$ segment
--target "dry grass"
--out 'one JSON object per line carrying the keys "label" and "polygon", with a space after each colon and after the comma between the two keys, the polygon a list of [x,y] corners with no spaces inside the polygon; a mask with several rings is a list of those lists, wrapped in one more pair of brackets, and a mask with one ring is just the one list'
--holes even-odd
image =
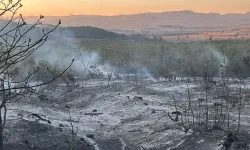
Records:
{"label": "dry grass", "polygon": [[163,38],[166,40],[178,40],[178,36],[180,41],[197,40],[208,40],[212,37],[213,40],[226,40],[243,39],[250,39],[250,27],[247,28],[236,29],[223,31],[211,32],[205,32],[189,35],[185,35],[175,36],[164,36]]}

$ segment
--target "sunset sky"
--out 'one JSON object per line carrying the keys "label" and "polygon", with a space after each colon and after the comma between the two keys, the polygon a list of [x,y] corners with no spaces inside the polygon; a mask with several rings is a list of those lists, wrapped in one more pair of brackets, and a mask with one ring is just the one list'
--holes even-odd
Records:
{"label": "sunset sky", "polygon": [[149,12],[177,11],[180,10],[192,10],[196,12],[206,12],[204,13],[213,12],[217,12],[222,14],[229,13],[244,13],[250,11],[250,0],[70,0],[72,1],[66,0],[22,0],[23,7],[20,12],[27,16],[35,15],[34,16],[42,14],[46,16],[51,15],[55,16],[76,15],[84,14],[87,15],[108,15],[131,14]]}

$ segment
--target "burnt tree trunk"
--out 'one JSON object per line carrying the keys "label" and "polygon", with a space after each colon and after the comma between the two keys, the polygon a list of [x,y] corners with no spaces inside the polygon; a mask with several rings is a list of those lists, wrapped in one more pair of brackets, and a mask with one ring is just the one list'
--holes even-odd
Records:
{"label": "burnt tree trunk", "polygon": [[0,108],[0,150],[4,150],[3,145],[3,126],[2,113],[2,108]]}
{"label": "burnt tree trunk", "polygon": [[227,126],[229,132],[230,129],[230,113],[229,100],[229,90],[227,87],[227,100],[226,98],[227,102],[226,100],[227,106]]}
{"label": "burnt tree trunk", "polygon": [[207,130],[208,128],[208,120],[209,114],[208,101],[208,85],[206,82],[205,89],[206,89],[205,94],[205,99],[206,107],[205,120],[205,126]]}
{"label": "burnt tree trunk", "polygon": [[3,150],[3,137],[4,123],[5,125],[3,118],[4,118],[6,117],[2,117],[2,109],[3,107],[2,106],[5,102],[5,93],[4,89],[5,89],[4,85],[4,81],[2,78],[1,83],[1,89],[3,90],[2,95],[2,100],[0,108],[0,150]]}
{"label": "burnt tree trunk", "polygon": [[242,99],[242,90],[240,86],[240,94],[239,103],[238,110],[239,108],[238,112],[239,110],[238,115],[238,132],[240,132],[241,116],[241,112],[242,102],[241,103]]}
{"label": "burnt tree trunk", "polygon": [[0,107],[0,150],[1,150],[5,149],[3,147],[4,142],[2,141],[4,140],[3,135],[3,131],[5,127],[6,121],[7,112],[6,101],[6,95],[5,91],[4,80],[1,80],[1,89],[3,90],[2,93],[2,101]]}

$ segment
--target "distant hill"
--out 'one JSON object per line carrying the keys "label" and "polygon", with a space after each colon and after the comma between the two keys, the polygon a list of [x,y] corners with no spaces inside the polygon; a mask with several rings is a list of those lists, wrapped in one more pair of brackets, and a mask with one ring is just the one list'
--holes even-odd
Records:
{"label": "distant hill", "polygon": [[[63,16],[59,17],[55,16],[49,16],[45,17],[43,22],[47,24],[56,24],[59,19],[63,20],[62,21],[62,26],[91,26],[106,29],[113,31],[121,33],[127,33],[122,31],[128,31],[131,33],[150,33],[173,32],[191,31],[218,30],[231,29],[243,27],[250,26],[250,12],[243,14],[224,14],[224,15],[216,13],[198,13],[191,11],[186,11],[179,11],[156,13],[146,13],[130,15],[107,16],[87,15],[81,15]],[[26,21],[30,22],[34,22],[38,17],[26,17]]]}
{"label": "distant hill", "polygon": [[[120,34],[105,30],[100,28],[88,26],[82,26],[80,27],[58,27],[55,31],[50,34],[49,39],[55,39],[70,38],[81,39],[79,38],[92,39],[101,39],[120,40],[135,40],[137,41],[150,40],[149,38],[143,35],[139,34],[128,35]],[[50,29],[55,26],[42,25],[44,26],[40,26],[33,31],[31,32],[29,36],[31,36],[35,38],[42,36],[42,29],[45,29],[45,31],[51,30]]]}
{"label": "distant hill", "polygon": [[61,36],[71,38],[81,38],[98,39],[122,39],[129,38],[126,36],[121,34],[113,33],[115,32],[110,32],[100,28],[88,26],[84,26],[80,27],[63,27],[58,29],[58,33],[59,32]]}
{"label": "distant hill", "polygon": [[61,37],[74,38],[79,38],[96,39],[103,39],[128,40],[144,40],[149,39],[141,34],[129,35],[120,34],[105,30],[101,28],[94,27],[88,26],[82,26],[80,27],[62,27],[58,28],[55,34],[60,34]]}

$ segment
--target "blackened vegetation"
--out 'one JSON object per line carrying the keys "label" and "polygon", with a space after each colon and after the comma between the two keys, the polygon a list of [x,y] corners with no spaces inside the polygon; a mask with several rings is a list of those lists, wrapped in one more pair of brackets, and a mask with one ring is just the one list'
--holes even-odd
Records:
{"label": "blackened vegetation", "polygon": [[[4,149],[9,150],[29,150],[33,149],[50,150],[68,150],[71,148],[70,145],[71,139],[69,135],[69,130],[65,129],[61,131],[57,128],[47,124],[36,122],[31,121],[19,120],[18,124],[17,122],[8,123],[9,128],[7,133],[6,131],[6,135]],[[83,141],[81,137],[76,137],[74,142],[73,149],[78,150],[78,149],[85,150],[94,150],[94,147],[89,144],[84,140]],[[12,140],[15,139],[14,141]]]}
{"label": "blackened vegetation", "polygon": [[224,145],[222,146],[226,149],[224,150],[229,150],[233,143],[236,139],[236,138],[230,131],[224,138],[221,144],[219,145]]}
{"label": "blackened vegetation", "polygon": [[173,117],[171,116],[169,112],[168,114],[169,117],[172,121],[177,122],[179,121],[179,116],[183,114],[182,113],[178,111],[176,111],[170,113],[176,117],[175,118],[171,118]]}
{"label": "blackened vegetation", "polygon": [[38,119],[39,122],[39,120],[44,121],[50,124],[51,124],[51,121],[47,119],[43,118],[39,115],[34,113],[33,113],[29,115]]}
{"label": "blackened vegetation", "polygon": [[[168,113],[169,118],[183,128],[185,133],[191,130],[201,133],[206,132],[210,132],[213,130],[218,130],[223,131],[227,134],[223,139],[220,145],[226,150],[232,148],[235,144],[239,146],[239,142],[243,140],[241,135],[244,131],[246,127],[242,129],[241,120],[242,110],[248,101],[244,96],[247,90],[241,87],[230,87],[229,85],[232,81],[226,73],[228,68],[225,62],[224,65],[220,64],[221,70],[221,78],[215,78],[206,72],[207,68],[204,69],[204,76],[198,80],[201,84],[202,92],[199,97],[196,101],[192,101],[192,95],[189,87],[189,83],[187,81],[187,88],[186,92],[187,98],[185,104],[178,103],[178,102],[173,95],[173,99],[175,104],[175,111]],[[247,79],[241,76],[236,83],[242,84]],[[245,145],[249,144],[249,142],[244,142],[241,144]]]}
{"label": "blackened vegetation", "polygon": [[66,86],[74,86],[75,84],[75,78],[72,73],[68,72],[65,73],[65,74],[61,76],[62,80],[68,85]]}
{"label": "blackened vegetation", "polygon": [[114,74],[110,73],[106,76],[108,76],[108,85],[109,87],[112,77],[112,75]]}
{"label": "blackened vegetation", "polygon": [[140,96],[134,96],[134,100],[142,100],[144,99]]}

